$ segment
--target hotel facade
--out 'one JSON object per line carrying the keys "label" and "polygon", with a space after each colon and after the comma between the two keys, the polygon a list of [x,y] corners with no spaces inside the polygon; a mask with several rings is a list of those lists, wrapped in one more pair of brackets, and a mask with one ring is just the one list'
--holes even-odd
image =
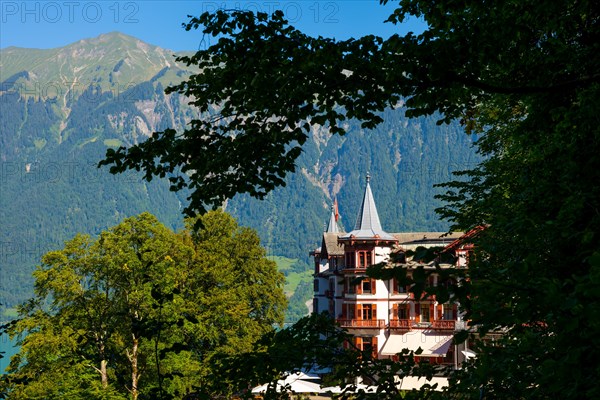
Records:
{"label": "hotel facade", "polygon": [[[370,179],[367,175],[364,194],[354,228],[351,232],[343,232],[338,223],[337,204],[332,207],[331,216],[322,237],[321,246],[310,253],[314,258],[314,289],[313,312],[327,313],[352,334],[353,345],[362,350],[371,350],[374,358],[393,358],[404,349],[415,350],[422,349],[416,360],[459,368],[464,358],[465,344],[455,345],[452,340],[454,332],[466,328],[457,303],[441,303],[433,296],[417,298],[394,278],[386,280],[373,279],[366,276],[366,268],[373,264],[388,263],[390,267],[405,268],[408,276],[419,267],[431,270],[426,286],[434,286],[447,284],[434,272],[436,268],[433,263],[421,263],[404,256],[418,249],[436,247],[448,249],[456,256],[455,264],[438,264],[440,268],[456,267],[466,267],[466,253],[463,246],[456,246],[462,233],[447,235],[441,232],[388,233],[382,229],[370,183]],[[390,261],[392,253],[401,261],[392,265]]]}

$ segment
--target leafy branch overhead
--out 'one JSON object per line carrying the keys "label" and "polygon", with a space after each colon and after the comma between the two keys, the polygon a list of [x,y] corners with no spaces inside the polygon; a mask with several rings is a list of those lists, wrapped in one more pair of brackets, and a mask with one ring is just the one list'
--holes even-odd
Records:
{"label": "leafy branch overhead", "polygon": [[[284,185],[284,176],[291,171],[312,126],[329,124],[332,133],[344,133],[343,129],[337,126],[337,121],[344,119],[340,106],[347,106],[348,116],[364,120],[364,126],[372,127],[381,119],[368,109],[349,102],[340,105],[339,99],[346,97],[366,97],[352,79],[342,73],[343,65],[353,63],[344,59],[361,46],[351,42],[343,45],[327,38],[313,39],[287,25],[280,11],[270,17],[263,13],[255,14],[242,11],[219,11],[213,15],[206,13],[199,18],[191,18],[187,30],[203,25],[205,34],[221,36],[217,44],[190,57],[180,57],[181,61],[198,66],[200,72],[179,85],[169,88],[167,92],[176,91],[189,96],[202,114],[202,118],[191,122],[189,128],[180,135],[172,130],[156,133],[146,142],[129,149],[109,150],[104,164],[113,164],[110,172],[122,172],[129,168],[144,169],[147,178],[169,175],[174,189],[188,186],[193,190],[188,211],[204,209],[204,204],[216,206],[237,193],[248,193],[260,199],[276,186]],[[390,103],[382,98],[377,100],[376,110],[382,110]],[[363,46],[363,65],[373,52]],[[325,55],[328,60],[314,59],[314,54]],[[372,77],[369,82],[374,85],[378,78]],[[333,64],[332,68],[322,68],[327,63]]]}
{"label": "leafy branch overhead", "polygon": [[[505,94],[498,107],[512,104],[511,94],[528,94],[571,90],[598,80],[597,71],[587,67],[591,53],[578,44],[592,39],[579,34],[580,28],[591,23],[593,15],[584,15],[572,26],[553,16],[562,2],[554,6],[533,2],[519,3],[513,11],[502,6],[470,2],[469,7],[451,3],[438,6],[424,1],[403,1],[388,21],[399,24],[409,13],[425,19],[429,28],[421,34],[394,35],[386,39],[372,35],[343,41],[306,35],[288,24],[280,10],[271,15],[237,10],[220,10],[191,18],[185,26],[187,30],[200,29],[219,40],[213,45],[179,61],[198,66],[198,74],[166,91],[186,94],[201,113],[182,133],[171,129],[155,133],[145,142],[129,148],[109,149],[101,165],[110,165],[112,173],[121,173],[129,169],[143,170],[146,179],[169,176],[174,191],[189,187],[191,191],[187,213],[218,206],[239,192],[262,198],[275,187],[283,185],[286,174],[294,171],[296,161],[312,127],[327,125],[332,134],[345,134],[341,120],[356,118],[364,128],[372,128],[381,122],[379,111],[402,104],[401,99],[406,98],[407,115],[414,116],[441,112],[443,122],[460,117],[471,129],[481,109],[477,106],[495,94]],[[553,68],[558,59],[564,67],[561,71]],[[555,40],[556,35],[565,36],[565,40]],[[575,9],[585,5],[568,5]],[[569,63],[561,62],[568,55]]]}

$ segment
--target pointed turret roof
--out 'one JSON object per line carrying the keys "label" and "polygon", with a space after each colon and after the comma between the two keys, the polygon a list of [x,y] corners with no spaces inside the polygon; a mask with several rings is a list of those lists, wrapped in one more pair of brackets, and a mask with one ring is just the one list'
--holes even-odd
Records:
{"label": "pointed turret roof", "polygon": [[395,240],[393,236],[386,232],[382,229],[375,202],[370,186],[370,175],[367,173],[365,191],[360,209],[357,218],[354,230],[341,238],[342,239],[349,239],[352,237],[356,239],[374,239]]}
{"label": "pointed turret roof", "polygon": [[339,233],[340,231],[335,216],[335,206],[332,206],[331,211],[331,215],[327,226],[326,233]]}
{"label": "pointed turret roof", "polygon": [[328,233],[340,233],[344,232],[340,229],[340,227],[338,223],[338,216],[339,218],[338,210],[337,199],[335,199],[333,205],[332,203],[331,211],[331,215],[327,226],[325,232]]}
{"label": "pointed turret roof", "polygon": [[338,241],[338,237],[345,234],[343,227],[338,222],[339,216],[337,200],[336,198],[331,209],[331,213],[329,221],[325,228],[323,235],[320,251],[320,259],[326,259],[330,256],[339,255],[344,255],[344,247]]}

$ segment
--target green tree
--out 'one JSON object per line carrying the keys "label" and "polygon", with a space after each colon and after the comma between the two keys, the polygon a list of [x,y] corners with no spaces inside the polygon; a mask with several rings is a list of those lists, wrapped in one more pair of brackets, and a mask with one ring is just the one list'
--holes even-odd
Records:
{"label": "green tree", "polygon": [[240,228],[232,217],[220,211],[208,213],[198,218],[203,228],[197,231],[193,229],[198,220],[188,220],[188,229],[184,234],[185,241],[191,244],[196,253],[192,261],[193,273],[182,295],[187,299],[185,313],[193,316],[202,323],[191,325],[188,334],[196,339],[193,345],[195,352],[201,354],[202,366],[199,376],[203,378],[209,374],[213,366],[212,358],[215,353],[236,354],[252,351],[254,343],[265,334],[272,331],[275,325],[282,326],[287,302],[283,290],[285,282],[284,275],[277,271],[275,262],[267,259],[265,250],[261,247],[257,233],[249,228]]}
{"label": "green tree", "polygon": [[[343,41],[309,37],[286,23],[281,12],[267,14],[221,10],[190,19],[186,29],[202,28],[205,34],[220,37],[215,45],[181,60],[198,66],[202,72],[170,90],[189,96],[204,115],[181,134],[171,130],[154,134],[146,143],[109,152],[105,161],[114,173],[133,168],[145,170],[147,179],[172,173],[173,188],[191,187],[192,193],[188,212],[218,205],[233,194],[246,192],[260,198],[283,181],[282,176],[291,171],[312,126],[329,125],[332,134],[344,134],[343,120],[357,118],[367,128],[381,122],[381,110],[404,103],[409,117],[440,112],[440,123],[459,119],[467,131],[482,135],[477,147],[485,159],[477,168],[463,173],[465,180],[450,183],[443,199],[449,203],[439,211],[462,230],[486,226],[474,239],[477,249],[467,272],[455,271],[466,284],[450,293],[462,302],[464,311],[482,336],[474,335],[479,357],[456,374],[449,391],[466,398],[563,399],[598,398],[600,371],[595,366],[600,352],[593,339],[599,334],[600,203],[600,133],[597,115],[600,84],[600,9],[595,2],[570,0],[502,2],[401,0],[388,22],[400,23],[410,14],[423,19],[428,27],[420,34],[394,35],[385,39],[373,35]],[[491,331],[500,331],[504,338],[490,347],[482,337]]]}
{"label": "green tree", "polygon": [[20,352],[12,359],[2,384],[10,398],[67,398],[71,399],[180,398],[202,386],[203,377],[209,373],[211,355],[216,351],[234,354],[248,351],[256,340],[282,322],[286,303],[283,293],[283,278],[266,257],[255,233],[247,228],[240,228],[232,217],[222,212],[213,212],[202,217],[203,230],[187,230],[177,234],[160,224],[156,218],[147,213],[126,219],[94,240],[81,234],[66,243],[64,249],[47,253],[35,273],[35,296],[19,308],[21,318],[8,329],[12,336],[19,336]]}

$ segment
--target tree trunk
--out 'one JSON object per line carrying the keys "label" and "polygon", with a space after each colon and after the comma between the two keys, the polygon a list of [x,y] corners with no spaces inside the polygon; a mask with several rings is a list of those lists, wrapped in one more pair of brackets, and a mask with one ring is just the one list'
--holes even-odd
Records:
{"label": "tree trunk", "polygon": [[138,351],[139,339],[132,333],[133,341],[132,350],[130,354],[127,349],[126,353],[131,365],[131,391],[132,400],[137,400],[139,393],[138,388],[138,384],[140,375],[138,371]]}
{"label": "tree trunk", "polygon": [[108,387],[108,383],[107,366],[107,360],[102,359],[100,363],[100,370],[102,387],[105,389]]}
{"label": "tree trunk", "polygon": [[99,369],[95,367],[94,368],[101,376],[101,380],[102,388],[105,389],[108,387],[108,379],[107,366],[108,362],[106,358],[104,341],[100,339],[98,335],[96,335],[96,339],[98,346],[98,353],[101,360]]}

